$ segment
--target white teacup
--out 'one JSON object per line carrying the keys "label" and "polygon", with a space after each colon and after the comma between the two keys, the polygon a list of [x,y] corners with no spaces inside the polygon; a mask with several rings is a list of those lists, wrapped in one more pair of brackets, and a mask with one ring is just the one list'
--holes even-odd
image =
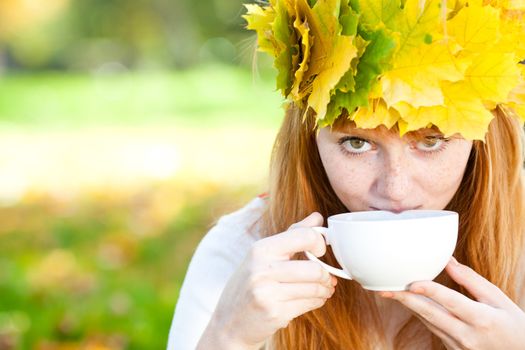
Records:
{"label": "white teacup", "polygon": [[328,218],[328,227],[314,227],[315,230],[323,234],[327,244],[332,246],[333,254],[343,269],[338,269],[322,262],[309,252],[305,252],[308,258],[318,262],[333,275],[357,281],[363,288],[371,290],[392,291],[405,290],[413,282],[423,280],[433,280],[445,267],[455,248],[458,231],[458,214],[452,211],[438,210],[409,210],[398,214],[387,211],[370,211],[339,214]]}

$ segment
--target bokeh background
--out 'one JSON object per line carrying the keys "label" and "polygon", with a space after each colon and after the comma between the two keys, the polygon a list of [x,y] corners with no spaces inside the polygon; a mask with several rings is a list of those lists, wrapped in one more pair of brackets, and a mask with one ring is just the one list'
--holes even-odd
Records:
{"label": "bokeh background", "polygon": [[265,190],[269,156],[273,139],[282,116],[282,100],[275,90],[274,72],[266,56],[254,56],[255,37],[244,28],[242,1],[237,0],[0,0],[0,349],[165,349],[172,314],[188,262],[200,239],[221,215],[230,212]]}

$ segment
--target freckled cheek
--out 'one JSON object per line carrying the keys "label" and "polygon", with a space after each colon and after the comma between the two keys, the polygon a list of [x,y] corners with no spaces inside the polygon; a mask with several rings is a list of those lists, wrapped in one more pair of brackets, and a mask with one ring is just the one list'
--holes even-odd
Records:
{"label": "freckled cheek", "polygon": [[419,183],[419,187],[424,193],[426,198],[425,202],[429,204],[436,209],[443,209],[453,197],[461,182],[463,171],[462,167],[451,167],[450,163],[446,164],[446,163],[436,167],[422,167],[420,168],[428,170],[418,175]]}
{"label": "freckled cheek", "polygon": [[345,204],[349,210],[354,210],[361,206],[361,202],[365,202],[373,182],[374,171],[371,170],[368,164],[362,162],[357,165],[347,159],[335,159],[325,166],[331,185],[339,199]]}

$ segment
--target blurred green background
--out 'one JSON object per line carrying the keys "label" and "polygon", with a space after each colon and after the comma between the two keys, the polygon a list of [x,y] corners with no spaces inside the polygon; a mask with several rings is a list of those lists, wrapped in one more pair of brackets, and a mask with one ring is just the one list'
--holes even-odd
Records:
{"label": "blurred green background", "polygon": [[0,349],[165,349],[172,315],[187,264],[200,239],[220,216],[237,208],[266,189],[267,166],[273,139],[282,115],[282,100],[275,90],[271,65],[263,55],[254,59],[255,37],[243,29],[241,1],[199,0],[0,0]]}

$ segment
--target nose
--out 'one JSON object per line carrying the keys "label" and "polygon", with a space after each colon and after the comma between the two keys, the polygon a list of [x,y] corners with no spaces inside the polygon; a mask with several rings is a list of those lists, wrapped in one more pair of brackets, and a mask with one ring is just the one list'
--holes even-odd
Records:
{"label": "nose", "polygon": [[410,194],[410,178],[411,178],[409,165],[404,155],[399,154],[387,157],[378,177],[376,186],[378,194],[384,199],[393,203],[402,203]]}

